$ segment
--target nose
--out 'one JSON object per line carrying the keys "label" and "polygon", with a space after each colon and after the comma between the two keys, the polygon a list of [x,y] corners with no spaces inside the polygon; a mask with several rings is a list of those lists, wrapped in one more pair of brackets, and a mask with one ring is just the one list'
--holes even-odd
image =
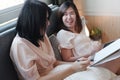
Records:
{"label": "nose", "polygon": [[67,18],[70,19],[71,19],[71,14],[68,14]]}

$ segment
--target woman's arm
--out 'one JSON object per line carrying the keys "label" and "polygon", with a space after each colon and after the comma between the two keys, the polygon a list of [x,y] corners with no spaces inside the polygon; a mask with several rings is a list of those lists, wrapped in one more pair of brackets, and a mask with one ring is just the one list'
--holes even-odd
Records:
{"label": "woman's arm", "polygon": [[72,49],[69,49],[61,48],[61,55],[64,61],[69,62],[73,62],[80,58],[85,57],[87,58],[91,55],[87,54],[75,57],[73,54]]}
{"label": "woman's arm", "polygon": [[57,72],[50,74],[45,75],[47,76],[40,77],[40,79],[38,80],[65,80],[63,79],[70,75],[76,72],[75,71],[75,70],[70,67],[70,68],[65,69],[67,70]]}
{"label": "woman's arm", "polygon": [[55,67],[59,65],[66,64],[70,64],[74,62],[69,62],[61,61],[57,60],[54,64],[54,68]]}
{"label": "woman's arm", "polygon": [[[59,72],[51,73],[47,75],[42,77],[40,77],[40,79],[39,80],[62,80],[65,79],[67,77],[72,74],[76,72],[83,71],[83,70],[86,70],[86,67],[90,64],[90,61],[87,58],[82,58],[80,62],[73,62],[73,63],[71,62],[72,65],[69,67],[63,70],[59,71]],[[59,61],[57,62],[59,65],[61,62],[59,63]],[[64,62],[61,63],[64,64]],[[66,62],[65,63],[66,63]]]}
{"label": "woman's arm", "polygon": [[72,50],[73,49],[69,49],[61,48],[61,55],[64,61],[71,62],[75,61],[80,57],[74,57]]}

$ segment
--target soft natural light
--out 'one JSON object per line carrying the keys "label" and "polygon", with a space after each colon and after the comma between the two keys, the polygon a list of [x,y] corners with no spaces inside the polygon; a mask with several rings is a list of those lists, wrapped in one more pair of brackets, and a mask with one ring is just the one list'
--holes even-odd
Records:
{"label": "soft natural light", "polygon": [[7,9],[5,8],[11,7],[22,3],[26,0],[0,0],[0,10]]}

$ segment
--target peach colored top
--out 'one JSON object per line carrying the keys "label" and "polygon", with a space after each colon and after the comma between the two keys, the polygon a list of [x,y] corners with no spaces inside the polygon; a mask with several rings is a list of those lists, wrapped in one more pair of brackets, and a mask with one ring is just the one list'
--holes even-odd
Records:
{"label": "peach colored top", "polygon": [[47,74],[53,69],[53,65],[56,60],[54,54],[53,50],[47,36],[46,35],[45,33],[44,43],[43,41],[39,41],[40,47],[37,47],[30,42],[24,38],[22,38],[17,35],[16,36],[13,41],[10,52],[10,56],[13,62],[14,63],[17,70],[21,78],[22,75],[22,80],[24,79],[27,80],[36,80],[40,78],[40,76],[43,76]]}

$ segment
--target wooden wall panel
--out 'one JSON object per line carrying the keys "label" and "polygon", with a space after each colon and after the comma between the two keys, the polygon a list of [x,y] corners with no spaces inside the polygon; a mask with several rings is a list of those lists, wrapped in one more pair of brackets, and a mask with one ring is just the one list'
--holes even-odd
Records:
{"label": "wooden wall panel", "polygon": [[81,2],[84,0],[74,0],[74,4],[75,3],[80,14],[81,15],[85,16],[85,18],[87,21],[87,25],[89,29],[89,30],[93,27],[97,27],[101,29],[102,31],[102,41],[103,43],[108,42],[114,40],[118,38],[120,38],[120,16],[118,15],[115,14],[119,14],[119,11],[113,15],[105,15],[107,14],[103,15],[100,15],[96,13],[95,12],[95,16],[93,12],[93,15],[89,15],[89,12],[87,13],[84,12],[83,8],[84,4]]}
{"label": "wooden wall panel", "polygon": [[120,17],[116,16],[85,16],[85,17],[87,21],[87,25],[89,29],[89,30],[93,27],[97,27],[102,30],[102,36],[103,34],[102,39],[103,43],[106,42],[114,40],[118,38],[120,38]]}
{"label": "wooden wall panel", "polygon": [[76,6],[78,10],[80,15],[82,16],[83,15],[82,8],[83,10],[82,5],[82,0],[74,0],[72,1],[76,4],[74,5],[78,5]]}

